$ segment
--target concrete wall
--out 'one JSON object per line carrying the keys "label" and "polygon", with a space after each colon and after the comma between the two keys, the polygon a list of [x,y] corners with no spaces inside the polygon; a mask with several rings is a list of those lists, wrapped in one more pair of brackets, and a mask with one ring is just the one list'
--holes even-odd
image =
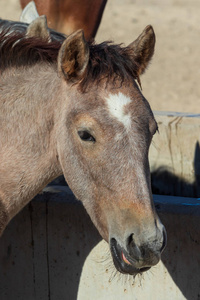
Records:
{"label": "concrete wall", "polygon": [[7,300],[44,300],[48,299],[55,300],[71,300],[75,299],[94,300],[102,299],[116,300],[120,299],[175,300],[189,299],[187,300],[200,300],[200,199],[193,199],[155,196],[155,203],[160,216],[167,229],[168,237],[168,245],[159,264],[134,280],[132,277],[116,273],[111,261],[108,246],[101,238],[91,222],[81,203],[76,201],[68,188],[60,187],[49,187],[44,193],[39,195],[14,218],[5,231],[0,241],[0,300]]}

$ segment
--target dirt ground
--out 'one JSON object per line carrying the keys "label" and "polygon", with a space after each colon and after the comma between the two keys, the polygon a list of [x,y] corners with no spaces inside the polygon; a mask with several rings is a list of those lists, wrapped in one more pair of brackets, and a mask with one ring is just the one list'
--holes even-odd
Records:
{"label": "dirt ground", "polygon": [[[158,0],[108,0],[100,27],[96,37],[97,43],[106,40],[111,40],[117,43],[123,43],[127,45],[135,39],[148,24],[153,25],[157,38],[156,49],[153,61],[145,74],[141,78],[143,89],[143,93],[150,103],[153,110],[177,111],[182,112],[200,113],[200,0],[166,0],[162,1]],[[20,12],[20,8],[18,0],[0,0],[0,17],[12,20],[19,20]]]}

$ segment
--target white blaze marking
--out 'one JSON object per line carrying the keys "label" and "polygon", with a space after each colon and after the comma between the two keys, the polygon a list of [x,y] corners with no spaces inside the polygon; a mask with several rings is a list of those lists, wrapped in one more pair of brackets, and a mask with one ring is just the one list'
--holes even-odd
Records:
{"label": "white blaze marking", "polygon": [[125,111],[124,109],[126,105],[131,103],[131,99],[123,94],[121,93],[117,93],[119,94],[110,94],[108,98],[106,98],[111,115],[118,119],[118,121],[119,121],[124,124],[124,125],[127,129],[130,128],[131,124],[131,118],[130,114],[125,113]]}

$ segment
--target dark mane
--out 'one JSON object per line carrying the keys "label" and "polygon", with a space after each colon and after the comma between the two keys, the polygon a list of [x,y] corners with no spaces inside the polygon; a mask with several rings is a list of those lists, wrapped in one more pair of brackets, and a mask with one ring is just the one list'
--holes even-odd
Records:
{"label": "dark mane", "polygon": [[[0,35],[0,70],[1,74],[5,69],[12,67],[24,67],[33,65],[41,62],[45,62],[51,64],[57,62],[58,53],[62,43],[61,41],[48,42],[35,37],[30,38],[19,32],[9,32],[3,31]],[[137,65],[134,59],[134,55],[129,47],[123,47],[120,45],[113,44],[110,42],[104,42],[98,45],[92,42],[89,44],[90,52],[90,57],[88,66],[84,78],[80,83],[80,88],[85,89],[89,83],[96,81],[100,81],[102,78],[111,79],[111,77],[115,79],[119,78],[123,81],[127,78],[131,78],[132,80],[137,79]]]}
{"label": "dark mane", "polygon": [[52,63],[56,61],[61,44],[60,42],[53,42],[49,43],[46,41],[39,38],[33,37],[28,38],[22,33],[12,31],[10,34],[9,30],[5,30],[0,33],[0,70],[1,74],[5,69],[12,67],[17,67],[30,66],[35,64],[39,62],[43,62]]}
{"label": "dark mane", "polygon": [[104,42],[100,44],[96,44],[92,43],[90,45],[90,57],[88,67],[86,71],[84,78],[80,84],[84,90],[90,82],[99,81],[103,78],[105,78],[109,81],[110,80],[121,79],[122,83],[126,79],[139,80],[137,73],[138,66],[134,59],[134,53],[130,47],[124,47],[120,44],[114,44],[111,42]]}

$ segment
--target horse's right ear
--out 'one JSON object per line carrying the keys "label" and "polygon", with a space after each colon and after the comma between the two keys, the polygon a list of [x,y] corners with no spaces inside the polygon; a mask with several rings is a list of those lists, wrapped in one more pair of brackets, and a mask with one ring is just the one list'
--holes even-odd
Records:
{"label": "horse's right ear", "polygon": [[72,82],[76,82],[81,80],[88,64],[89,58],[89,46],[84,37],[84,35],[83,30],[79,30],[68,36],[62,45],[58,56],[58,68],[61,75],[64,76],[65,80]]}

